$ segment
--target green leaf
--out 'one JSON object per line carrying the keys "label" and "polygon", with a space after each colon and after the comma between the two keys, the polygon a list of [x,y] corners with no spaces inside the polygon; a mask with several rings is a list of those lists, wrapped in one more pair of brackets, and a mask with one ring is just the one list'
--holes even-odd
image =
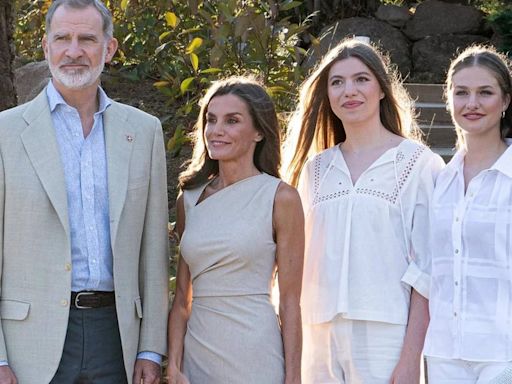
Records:
{"label": "green leaf", "polygon": [[190,139],[185,133],[183,126],[179,125],[176,129],[172,137],[168,141],[166,147],[172,157],[176,157],[180,152],[184,144],[190,142]]}
{"label": "green leaf", "polygon": [[194,80],[194,77],[190,77],[188,78],[187,78],[181,82],[180,87],[181,93],[183,94],[188,91],[188,90],[190,86]]}
{"label": "green leaf", "polygon": [[197,72],[199,65],[199,60],[198,56],[194,53],[190,53],[190,59],[193,69]]}
{"label": "green leaf", "polygon": [[267,90],[270,96],[273,96],[277,94],[285,92],[286,90],[284,87],[280,86],[271,86],[273,87],[268,87]]}
{"label": "green leaf", "polygon": [[169,85],[169,81],[158,81],[154,83],[153,82],[153,86],[157,88],[159,88],[164,87]]}
{"label": "green leaf", "polygon": [[171,292],[175,292],[176,290],[176,276],[175,278],[174,276],[169,278],[169,289]]}
{"label": "green leaf", "polygon": [[159,36],[159,41],[161,42],[163,40],[172,33],[169,31],[167,31],[163,33]]}
{"label": "green leaf", "polygon": [[222,72],[222,69],[213,67],[206,69],[201,71],[201,74],[213,74],[217,73]]}
{"label": "green leaf", "polygon": [[122,0],[120,6],[122,11],[126,11],[129,3],[129,0]]}
{"label": "green leaf", "polygon": [[175,28],[178,24],[179,20],[174,12],[166,12],[165,14],[165,18],[168,26],[170,26],[173,28]]}
{"label": "green leaf", "polygon": [[198,37],[195,37],[191,42],[186,49],[186,53],[189,54],[193,53],[193,52],[201,46],[203,42],[203,39]]}
{"label": "green leaf", "polygon": [[301,2],[299,1],[291,1],[287,0],[289,1],[284,1],[284,2],[280,4],[279,9],[283,11],[286,11],[297,7],[301,5]]}

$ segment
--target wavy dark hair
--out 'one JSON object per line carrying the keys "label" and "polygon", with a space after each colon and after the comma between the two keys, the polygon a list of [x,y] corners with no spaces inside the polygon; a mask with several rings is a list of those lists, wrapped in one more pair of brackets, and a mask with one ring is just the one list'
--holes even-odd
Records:
{"label": "wavy dark hair", "polygon": [[314,71],[302,85],[297,108],[290,121],[285,147],[286,180],[296,187],[302,169],[308,157],[332,146],[345,141],[346,135],[342,121],[333,112],[330,105],[328,95],[328,75],[331,68],[335,63],[348,58],[356,58],[366,65],[375,76],[384,95],[380,102],[380,120],[385,128],[395,134],[404,137],[419,139],[421,136],[414,117],[413,103],[404,87],[396,70],[391,66],[388,56],[372,45],[353,38],[349,38],[342,41],[328,52],[320,62]]}
{"label": "wavy dark hair", "polygon": [[214,97],[231,94],[236,96],[243,100],[247,106],[255,129],[262,134],[263,139],[256,144],[253,160],[256,167],[259,171],[278,177],[281,158],[280,147],[280,126],[273,101],[265,89],[258,81],[251,77],[236,76],[214,82],[202,99],[200,111],[195,127],[193,156],[186,170],[179,175],[179,188],[184,189],[192,189],[201,185],[219,173],[218,161],[209,157],[204,137],[208,107],[210,102]]}
{"label": "wavy dark hair", "polygon": [[512,137],[512,75],[510,71],[511,63],[507,56],[496,51],[494,47],[482,45],[474,45],[467,48],[452,61],[449,68],[446,81],[445,96],[447,103],[447,108],[452,115],[453,122],[456,128],[457,138],[457,148],[463,147],[464,139],[461,128],[457,124],[453,118],[453,112],[450,107],[453,102],[451,91],[453,87],[453,76],[462,69],[476,66],[481,67],[489,71],[496,79],[501,90],[503,99],[508,96],[510,101],[503,117],[500,122],[500,135],[503,140],[508,137]]}

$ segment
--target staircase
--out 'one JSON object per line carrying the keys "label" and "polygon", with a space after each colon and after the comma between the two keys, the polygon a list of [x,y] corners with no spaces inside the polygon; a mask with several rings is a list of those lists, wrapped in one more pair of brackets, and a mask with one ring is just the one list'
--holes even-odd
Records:
{"label": "staircase", "polygon": [[446,109],[443,94],[443,90],[444,86],[440,84],[426,84],[406,83],[404,85],[415,102],[416,111],[418,115],[417,117],[420,128],[424,134],[424,139],[433,151],[441,155],[446,162],[452,157],[455,152],[456,132],[449,113]]}

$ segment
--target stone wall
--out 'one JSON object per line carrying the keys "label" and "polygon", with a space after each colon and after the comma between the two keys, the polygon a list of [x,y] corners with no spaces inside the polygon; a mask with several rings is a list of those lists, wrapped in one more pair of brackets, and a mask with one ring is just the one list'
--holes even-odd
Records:
{"label": "stone wall", "polygon": [[493,44],[498,38],[489,27],[485,25],[484,14],[475,7],[454,3],[453,1],[425,0],[412,9],[405,6],[381,5],[375,13],[373,18],[366,18],[356,17],[343,19],[323,29],[319,37],[320,44],[310,49],[309,55],[304,64],[307,68],[312,66],[328,49],[344,38],[355,35],[368,36],[372,42],[376,44],[389,53],[392,62],[396,64],[405,81],[409,82],[432,83],[443,83],[451,59],[459,52],[468,46],[476,43],[487,44]]}

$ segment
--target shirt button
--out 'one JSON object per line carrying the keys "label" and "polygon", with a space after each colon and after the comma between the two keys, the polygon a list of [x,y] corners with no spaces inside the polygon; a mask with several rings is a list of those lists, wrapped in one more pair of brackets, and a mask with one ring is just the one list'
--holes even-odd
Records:
{"label": "shirt button", "polygon": [[457,312],[454,312],[454,317],[457,317]]}
{"label": "shirt button", "polygon": [[456,217],[455,220],[457,222],[459,222],[459,217]]}
{"label": "shirt button", "polygon": [[459,285],[458,281],[456,281],[454,282],[455,286],[458,286]]}
{"label": "shirt button", "polygon": [[65,270],[67,271],[71,271],[71,265],[70,263],[66,263],[65,266]]}
{"label": "shirt button", "polygon": [[458,248],[457,250],[456,248],[454,252],[456,253],[454,254],[456,254],[460,253],[459,252]]}
{"label": "shirt button", "polygon": [[60,305],[64,307],[68,306],[68,301],[66,300],[61,300],[60,304],[62,304]]}

